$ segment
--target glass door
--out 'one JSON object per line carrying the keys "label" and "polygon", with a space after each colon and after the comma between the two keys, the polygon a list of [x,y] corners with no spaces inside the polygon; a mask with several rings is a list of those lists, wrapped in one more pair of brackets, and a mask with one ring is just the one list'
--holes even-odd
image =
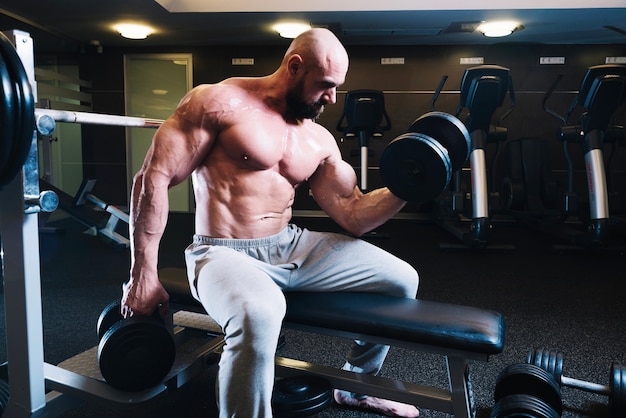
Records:
{"label": "glass door", "polygon": [[[154,119],[166,119],[173,113],[181,99],[192,87],[192,54],[128,54],[124,56],[126,115],[131,116]],[[149,128],[127,128],[126,142],[127,146],[128,188],[130,192],[133,177],[141,167],[155,131]],[[177,212],[193,212],[193,194],[189,179],[170,189],[169,194],[170,211]]]}

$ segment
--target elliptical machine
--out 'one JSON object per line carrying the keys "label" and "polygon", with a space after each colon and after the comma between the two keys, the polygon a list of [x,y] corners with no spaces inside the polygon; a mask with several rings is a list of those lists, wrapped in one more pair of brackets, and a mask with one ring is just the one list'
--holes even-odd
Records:
{"label": "elliptical machine", "polygon": [[[440,204],[441,213],[439,221],[442,227],[463,242],[463,246],[475,249],[485,249],[489,244],[489,233],[491,228],[489,211],[490,205],[490,195],[487,182],[486,148],[488,142],[501,143],[507,139],[507,129],[501,126],[493,125],[491,121],[496,110],[501,107],[508,93],[510,97],[511,107],[499,119],[499,123],[511,113],[515,104],[515,94],[509,69],[501,66],[493,65],[482,65],[466,69],[461,82],[460,91],[460,100],[455,116],[459,117],[463,109],[467,109],[465,124],[470,133],[471,147],[469,159],[471,176],[471,211],[469,228],[460,228],[454,216],[447,215]],[[456,173],[450,194],[451,204],[447,211],[456,214],[464,212],[465,196],[461,187],[461,170]],[[447,78],[444,74],[431,103],[433,108]],[[510,246],[498,246],[502,249],[511,249]],[[446,250],[454,247],[446,244]]]}
{"label": "elliptical machine", "polygon": [[[542,106],[545,111],[564,123],[559,132],[559,137],[563,144],[563,151],[567,165],[567,187],[563,203],[563,218],[576,214],[578,206],[573,184],[573,176],[574,170],[568,147],[570,143],[580,144],[584,154],[586,181],[589,199],[589,218],[586,231],[572,236],[573,244],[586,248],[599,248],[606,244],[609,232],[609,208],[607,184],[603,152],[603,143],[623,140],[625,135],[624,126],[611,125],[611,119],[617,108],[626,103],[626,65],[605,64],[589,67],[582,80],[578,94],[572,103],[566,115],[561,115],[548,108],[546,104],[562,77],[558,76],[544,96]],[[568,124],[570,116],[578,107],[582,107],[582,112],[576,124]]]}

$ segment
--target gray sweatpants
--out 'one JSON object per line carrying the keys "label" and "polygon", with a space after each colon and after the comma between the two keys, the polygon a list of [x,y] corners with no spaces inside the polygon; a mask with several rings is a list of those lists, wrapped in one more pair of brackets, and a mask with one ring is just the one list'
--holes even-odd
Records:
{"label": "gray sweatpants", "polygon": [[[407,263],[366,241],[340,234],[315,232],[290,225],[278,234],[264,238],[247,240],[219,239],[196,235],[193,242],[185,251],[187,270],[192,292],[208,313],[223,328],[226,344],[219,364],[218,381],[218,400],[221,417],[259,418],[272,416],[271,401],[275,370],[274,359],[286,306],[283,291],[291,290],[310,291],[350,291],[373,292],[411,298],[417,297],[418,273]],[[348,354],[344,370],[374,374],[379,372],[389,347],[356,341]]]}

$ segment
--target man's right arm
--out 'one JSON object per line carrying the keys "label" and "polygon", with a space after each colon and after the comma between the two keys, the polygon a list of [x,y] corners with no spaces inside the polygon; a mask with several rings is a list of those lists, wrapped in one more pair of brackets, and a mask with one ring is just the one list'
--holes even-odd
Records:
{"label": "man's right arm", "polygon": [[160,305],[162,314],[166,313],[169,298],[159,281],[157,273],[159,245],[167,222],[169,209],[168,189],[186,179],[200,163],[210,148],[212,135],[200,122],[203,116],[195,112],[192,98],[179,108],[157,131],[140,171],[135,175],[132,188],[129,227],[131,246],[131,269],[129,282],[125,285],[122,300],[122,314],[127,317],[134,315],[149,315]]}

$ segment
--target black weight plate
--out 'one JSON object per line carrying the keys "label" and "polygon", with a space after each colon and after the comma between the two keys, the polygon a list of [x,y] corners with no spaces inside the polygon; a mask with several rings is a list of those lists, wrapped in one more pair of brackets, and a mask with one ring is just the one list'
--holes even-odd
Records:
{"label": "black weight plate", "polygon": [[105,380],[114,387],[121,390],[133,392],[151,388],[160,383],[170,371],[175,359],[175,347],[173,339],[161,321],[148,317],[134,317],[116,323],[106,332],[100,342],[98,350],[98,359],[101,373]]}
{"label": "black weight plate", "polygon": [[7,64],[8,70],[14,87],[15,95],[15,112],[16,130],[14,136],[14,143],[11,155],[7,163],[0,174],[0,186],[7,184],[13,179],[22,168],[26,160],[31,149],[35,125],[35,119],[34,115],[35,105],[34,99],[30,82],[19,57],[9,40],[4,36],[0,36],[0,44],[2,44],[0,50],[2,57]]}
{"label": "black weight plate", "polygon": [[468,158],[471,148],[471,142],[470,135],[465,125],[457,118],[449,114],[442,112],[429,112],[417,118],[409,128],[408,132],[422,133],[432,138],[443,145],[447,149],[453,167],[453,171],[460,169]]}
{"label": "black weight plate", "polygon": [[[15,94],[14,87],[6,63],[3,58],[0,62],[0,87],[3,99],[2,109],[0,109],[0,131],[2,135],[0,138],[0,174],[1,174],[13,150],[16,124],[15,119]],[[0,184],[5,183],[0,177]]]}
{"label": "black weight plate", "polygon": [[272,398],[272,405],[274,414],[278,417],[305,417],[313,415],[320,412],[328,407],[332,401],[332,386],[328,380],[314,376],[295,376],[281,379],[276,382]]}
{"label": "black weight plate", "polygon": [[496,403],[491,411],[490,418],[559,418],[560,414],[544,401],[538,398],[532,396],[521,394],[513,394],[505,397]]}
{"label": "black weight plate", "polygon": [[611,392],[609,396],[609,402],[610,418],[621,418],[626,417],[626,369],[618,362],[613,362],[611,369],[610,382]]}
{"label": "black weight plate", "polygon": [[121,304],[119,300],[117,300],[112,302],[104,308],[100,315],[98,319],[97,326],[97,333],[98,341],[100,341],[104,335],[113,325],[119,321],[124,319],[121,313]]}
{"label": "black weight plate", "polygon": [[[2,135],[0,139],[0,175],[3,173],[6,166],[16,146],[15,135],[16,126],[15,122],[17,106],[16,105],[16,93],[10,71],[4,58],[4,53],[0,52],[0,57],[3,57],[0,61],[0,87],[2,90],[3,101],[2,106],[2,111],[0,114],[0,127]],[[0,31],[0,51],[6,47],[12,48],[10,42],[8,46],[3,42],[4,36]],[[0,176],[0,186],[11,180],[6,181]]]}
{"label": "black weight plate", "polygon": [[540,349],[531,350],[527,357],[527,364],[533,364],[545,370],[553,376],[558,384],[561,384],[563,372],[563,354],[557,351],[540,348]]}
{"label": "black weight plate", "polygon": [[383,182],[394,194],[402,199],[412,203],[423,203],[433,200],[446,189],[452,175],[452,168],[447,150],[431,138],[423,134],[413,133],[406,133],[399,136],[387,145],[381,156],[380,163],[380,172]]}
{"label": "black weight plate", "polygon": [[494,393],[494,401],[497,402],[507,396],[517,394],[527,395],[541,399],[544,401],[560,414],[562,414],[562,402],[560,388],[552,375],[540,367],[530,364],[516,364],[506,367],[497,378],[496,387]]}

